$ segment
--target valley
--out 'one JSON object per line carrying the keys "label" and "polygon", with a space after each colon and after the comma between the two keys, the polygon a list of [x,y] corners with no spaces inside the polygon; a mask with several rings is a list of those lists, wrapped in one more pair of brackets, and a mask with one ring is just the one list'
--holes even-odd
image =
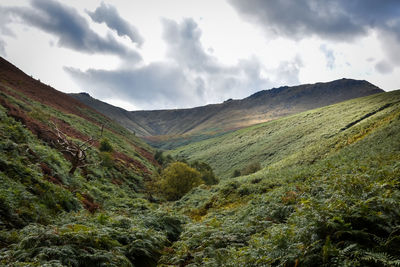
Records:
{"label": "valley", "polygon": [[[242,100],[230,100],[224,103],[183,110],[143,111],[130,112],[95,99],[84,93],[71,96],[61,92],[27,75],[1,57],[0,69],[0,265],[5,266],[400,266],[400,211],[400,90],[386,92],[367,82],[348,79],[262,91]],[[78,162],[68,153],[70,146],[79,147],[86,156]]]}
{"label": "valley", "polygon": [[172,149],[182,145],[210,138],[242,128],[309,110],[355,98],[383,92],[383,90],[365,81],[346,79],[342,79],[326,83],[309,84],[290,87],[286,86],[258,92],[246,98],[238,100],[230,99],[220,104],[214,104],[188,109],[141,111],[127,111],[92,98],[87,93],[70,95],[76,99],[111,118],[143,138],[150,144],[161,149]]}

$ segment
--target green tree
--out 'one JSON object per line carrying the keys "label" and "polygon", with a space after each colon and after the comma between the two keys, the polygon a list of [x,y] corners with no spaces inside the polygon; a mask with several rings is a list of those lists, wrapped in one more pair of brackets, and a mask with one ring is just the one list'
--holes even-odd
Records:
{"label": "green tree", "polygon": [[260,162],[253,162],[249,164],[244,168],[242,169],[241,174],[242,175],[248,175],[256,172],[260,170],[261,170],[261,166]]}
{"label": "green tree", "polygon": [[112,152],[113,150],[112,146],[107,138],[103,138],[100,142],[99,149],[102,152]]}
{"label": "green tree", "polygon": [[234,179],[234,177],[238,177],[242,175],[241,174],[240,170],[236,169],[235,169],[232,176]]}
{"label": "green tree", "polygon": [[193,188],[203,183],[200,172],[190,167],[186,164],[181,162],[175,162],[170,164],[167,168],[162,171],[160,178],[157,184],[161,194],[168,200],[178,200]]}
{"label": "green tree", "polygon": [[194,162],[190,164],[190,166],[200,172],[202,180],[203,180],[206,185],[214,185],[219,183],[219,180],[215,175],[211,166],[204,162],[196,161],[194,161]]}

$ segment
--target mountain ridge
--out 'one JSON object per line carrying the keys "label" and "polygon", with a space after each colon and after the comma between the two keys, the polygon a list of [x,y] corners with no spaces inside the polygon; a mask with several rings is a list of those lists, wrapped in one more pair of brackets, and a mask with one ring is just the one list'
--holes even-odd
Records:
{"label": "mountain ridge", "polygon": [[[399,179],[400,175],[400,90],[366,96],[276,119],[171,151],[166,155],[152,148],[126,129],[90,108],[78,103],[63,93],[58,92],[20,72],[7,74],[8,64],[0,64],[0,266],[7,266],[272,266],[398,266],[400,261],[399,229],[400,217],[398,206],[400,199]],[[177,201],[167,201],[157,187],[163,179],[171,161],[180,160],[205,169],[208,176],[213,167],[220,183],[201,185],[189,191]],[[71,144],[82,148],[101,130],[100,140],[85,149],[88,157],[71,173],[74,161],[65,154]],[[291,103],[297,103],[306,93],[301,90],[290,95]],[[262,103],[264,92],[252,97]],[[283,88],[270,92],[281,96]],[[63,110],[52,105],[57,104],[66,105]],[[188,176],[179,174],[179,179],[185,181]],[[59,128],[66,136],[57,134]],[[53,97],[43,93],[48,91]]]}
{"label": "mountain ridge", "polygon": [[127,111],[93,98],[86,93],[70,95],[118,122],[156,146],[158,142],[162,142],[176,138],[195,136],[211,136],[275,119],[289,115],[355,98],[383,92],[383,90],[364,80],[341,79],[324,83],[306,84],[294,86],[285,86],[257,92],[243,99],[230,99],[222,103],[206,105],[192,108],[178,109]]}

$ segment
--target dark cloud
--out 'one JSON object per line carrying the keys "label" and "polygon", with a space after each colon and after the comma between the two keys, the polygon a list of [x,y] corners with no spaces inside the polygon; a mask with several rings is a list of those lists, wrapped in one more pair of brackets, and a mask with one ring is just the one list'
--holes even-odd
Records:
{"label": "dark cloud", "polygon": [[324,44],[320,46],[320,49],[323,54],[324,53],[326,60],[326,66],[330,69],[332,70],[334,68],[335,64],[335,58],[333,50],[328,48],[325,44]]}
{"label": "dark cloud", "polygon": [[400,2],[397,0],[387,0],[383,1],[371,0],[336,0],[328,1],[306,0],[282,0],[278,1],[272,0],[251,0],[247,1],[235,0],[229,0],[236,10],[247,19],[258,24],[266,30],[270,34],[276,34],[298,39],[306,36],[315,35],[325,38],[337,40],[351,40],[361,35],[365,35],[371,29],[386,29],[400,35],[399,19],[400,15]]}
{"label": "dark cloud", "polygon": [[[400,66],[400,52],[399,54],[400,48],[400,37],[396,35],[389,31],[381,31],[378,36],[381,42],[381,45],[386,55],[388,61],[394,65],[399,66]],[[400,24],[399,27],[400,29]]]}
{"label": "dark cloud", "polygon": [[375,68],[379,73],[384,74],[388,74],[393,72],[393,66],[389,63],[385,61],[381,61],[376,64],[375,63]]}
{"label": "dark cloud", "polygon": [[122,18],[115,7],[110,5],[106,5],[103,1],[101,4],[94,12],[86,11],[93,21],[99,23],[104,23],[111,29],[115,30],[119,36],[127,36],[133,43],[137,43],[140,47],[143,43],[143,37],[139,33],[137,29],[127,21]]}
{"label": "dark cloud", "polygon": [[[284,36],[296,40],[316,36],[326,40],[331,40],[339,42],[350,42],[358,38],[369,35],[373,31],[377,33],[387,60],[395,66],[400,66],[400,18],[400,1],[396,0],[386,0],[382,1],[374,0],[333,0],[329,1],[315,0],[250,0],[246,1],[236,0],[228,0],[242,17],[249,21],[257,24],[267,33],[268,37]],[[325,53],[327,60],[327,67],[332,68],[334,62],[333,54],[326,50]],[[381,65],[376,66],[377,71],[388,70]]]}
{"label": "dark cloud", "polygon": [[129,58],[131,60],[139,61],[141,58],[139,54],[133,50],[129,49],[109,35],[105,38],[100,36],[90,28],[88,23],[85,18],[78,14],[76,9],[63,5],[57,1],[49,0],[31,0],[31,7],[13,7],[5,8],[7,14],[12,14],[13,16],[29,26],[33,26],[58,37],[58,45],[78,51],[92,54],[96,53],[113,54]]}
{"label": "dark cloud", "polygon": [[[225,66],[207,52],[200,42],[201,32],[196,22],[191,19],[185,19],[180,23],[170,20],[162,19],[163,37],[167,44],[168,61],[155,63],[140,67],[127,69],[105,70],[94,70],[82,71],[71,68],[65,68],[65,71],[87,91],[102,99],[106,99],[111,95],[122,100],[128,101],[139,108],[143,109],[187,107],[191,107],[212,102],[220,102],[229,98],[245,97],[257,91],[269,88],[277,84],[262,76],[263,66],[255,57],[241,60],[234,66]],[[298,83],[298,70],[301,65],[297,63],[286,62],[273,71],[279,84]]]}

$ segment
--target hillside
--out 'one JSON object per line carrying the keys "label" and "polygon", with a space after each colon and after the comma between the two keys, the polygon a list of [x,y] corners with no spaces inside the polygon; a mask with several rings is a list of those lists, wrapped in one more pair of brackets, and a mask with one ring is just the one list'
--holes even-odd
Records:
{"label": "hillside", "polygon": [[[400,92],[383,93],[356,99],[286,117],[240,130],[218,137],[195,143],[178,148],[171,153],[175,156],[188,158],[192,160],[203,160],[209,163],[216,171],[219,176],[227,178],[232,176],[234,170],[243,168],[250,162],[260,162],[263,167],[286,164],[295,165],[314,161],[335,150],[339,147],[363,137],[371,132],[375,126],[370,124],[375,117],[383,116],[399,108]],[[360,125],[365,125],[363,129],[358,129]]]}
{"label": "hillside", "polygon": [[0,266],[155,266],[160,254],[160,250],[178,237],[180,230],[180,219],[159,209],[159,206],[148,201],[150,197],[145,189],[145,184],[159,167],[153,156],[153,149],[124,128],[73,98],[33,79],[3,59],[0,59],[0,231]]}
{"label": "hillside", "polygon": [[[0,60],[0,266],[11,266],[269,266],[400,266],[400,211],[400,91],[375,94],[296,114],[252,126],[179,148],[166,155],[145,144],[131,132],[96,111],[66,95],[31,78],[5,60]],[[177,197],[167,200],[160,191],[166,189],[168,193],[181,192],[181,187],[163,181],[180,181],[179,185],[193,186]],[[239,177],[232,177],[233,171],[245,169],[250,163],[261,163],[262,169],[249,175],[239,171]],[[202,160],[211,164],[220,178],[206,183],[202,175],[212,173]],[[191,182],[186,175],[179,174],[183,169],[168,169],[173,165],[186,167],[198,181]],[[70,154],[72,148],[79,147],[80,153]],[[200,167],[195,170],[184,163]],[[167,174],[176,180],[166,180]],[[74,161],[78,156],[80,165]]]}
{"label": "hillside", "polygon": [[150,144],[167,149],[214,136],[219,133],[228,132],[237,129],[304,111],[367,95],[383,92],[384,91],[366,81],[342,79],[326,83],[309,84],[290,87],[282,87],[261,91],[241,100],[229,100],[222,103],[187,109],[143,111],[133,111],[129,112],[94,99],[87,94],[73,94],[72,96],[118,122],[146,139]]}
{"label": "hillside", "polygon": [[[223,180],[219,185],[212,187],[199,187],[174,204],[174,210],[190,217],[193,221],[186,225],[181,237],[161,260],[165,265],[216,266],[390,266],[400,266],[400,213],[398,207],[400,200],[400,90],[362,98],[303,113],[239,131],[216,140],[206,140],[190,151],[194,157],[210,157],[209,162],[218,161],[214,166],[224,168],[228,175],[232,172],[225,165],[241,163],[234,150],[242,155],[244,160],[253,160],[252,153],[266,164],[264,169],[252,175]],[[211,142],[222,151],[215,156],[211,154]],[[272,130],[284,135],[274,137]],[[259,147],[257,151],[252,142],[256,141]]]}

